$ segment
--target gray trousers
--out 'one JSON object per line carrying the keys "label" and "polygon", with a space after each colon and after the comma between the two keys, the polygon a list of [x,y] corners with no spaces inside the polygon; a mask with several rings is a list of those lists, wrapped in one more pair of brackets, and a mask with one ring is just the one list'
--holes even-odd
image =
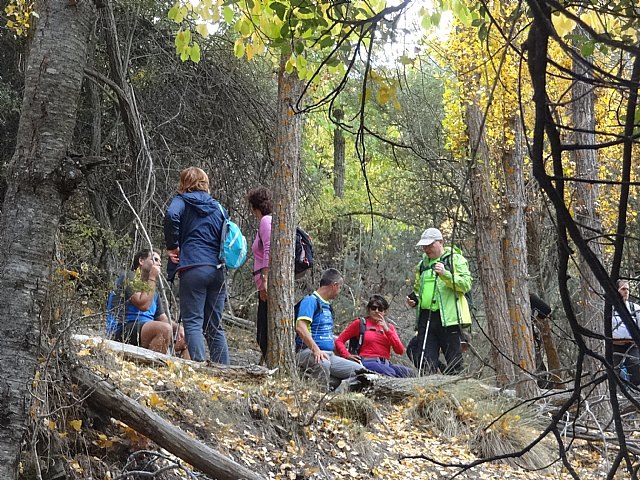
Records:
{"label": "gray trousers", "polygon": [[312,350],[308,348],[306,348],[297,352],[296,356],[299,368],[304,372],[328,385],[331,377],[341,380],[355,376],[355,372],[364,368],[361,364],[344,358],[337,355],[330,351],[323,351],[329,358],[319,363],[316,363]]}

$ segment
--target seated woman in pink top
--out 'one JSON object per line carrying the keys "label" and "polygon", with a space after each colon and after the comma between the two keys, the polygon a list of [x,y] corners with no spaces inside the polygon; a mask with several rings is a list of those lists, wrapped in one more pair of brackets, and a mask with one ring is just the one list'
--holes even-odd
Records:
{"label": "seated woman in pink top", "polygon": [[355,361],[360,361],[365,368],[374,372],[393,377],[411,377],[415,375],[412,369],[406,366],[390,364],[391,348],[397,355],[402,355],[405,349],[393,325],[387,322],[385,318],[389,305],[386,299],[380,295],[373,294],[370,298],[367,305],[367,311],[366,324],[362,344],[358,355],[350,353],[345,344],[353,337],[358,337],[360,332],[360,318],[356,318],[339,336],[335,342],[335,349],[340,356]]}
{"label": "seated woman in pink top", "polygon": [[254,260],[253,273],[258,295],[257,330],[256,339],[262,353],[262,360],[266,359],[268,340],[267,303],[267,286],[270,257],[270,242],[272,214],[271,192],[262,186],[249,191],[246,196],[251,209],[259,222],[258,230],[252,245]]}

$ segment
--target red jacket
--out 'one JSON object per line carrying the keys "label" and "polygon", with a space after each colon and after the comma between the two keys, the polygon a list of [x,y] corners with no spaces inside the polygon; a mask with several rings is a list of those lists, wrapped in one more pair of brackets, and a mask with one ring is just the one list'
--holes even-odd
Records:
{"label": "red jacket", "polygon": [[[393,325],[388,323],[389,327],[387,333],[367,316],[362,348],[361,346],[359,357],[382,357],[390,360],[391,347],[397,355],[403,354],[405,349]],[[350,355],[345,345],[352,337],[358,337],[360,330],[360,319],[357,318],[347,326],[338,337],[335,342],[335,349],[339,355],[346,358]]]}

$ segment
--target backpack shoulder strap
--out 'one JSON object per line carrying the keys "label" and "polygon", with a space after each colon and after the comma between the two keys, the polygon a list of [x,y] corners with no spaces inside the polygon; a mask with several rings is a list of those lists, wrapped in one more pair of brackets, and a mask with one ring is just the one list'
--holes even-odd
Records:
{"label": "backpack shoulder strap", "polygon": [[419,267],[419,275],[421,275],[424,271],[428,269],[430,267],[424,262],[424,258],[420,260]]}
{"label": "backpack shoulder strap", "polygon": [[364,341],[364,336],[366,328],[366,318],[360,315],[359,319],[360,323],[359,324],[359,333],[358,338],[357,349],[356,354],[359,354]]}
{"label": "backpack shoulder strap", "polygon": [[444,264],[447,269],[447,270],[451,271],[452,269],[452,263],[451,258],[453,254],[453,252],[447,252],[440,258],[440,262]]}
{"label": "backpack shoulder strap", "polygon": [[220,211],[222,215],[224,220],[228,220],[229,218],[221,204],[221,203],[216,201],[217,204]]}

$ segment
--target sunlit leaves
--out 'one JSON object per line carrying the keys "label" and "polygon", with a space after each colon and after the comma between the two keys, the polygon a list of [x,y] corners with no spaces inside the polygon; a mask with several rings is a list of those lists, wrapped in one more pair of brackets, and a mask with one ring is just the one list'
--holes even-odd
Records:
{"label": "sunlit leaves", "polygon": [[33,11],[34,2],[31,0],[11,0],[6,6],[4,10],[7,17],[6,26],[9,29],[18,37],[26,36],[31,25],[31,17],[38,17],[37,13]]}
{"label": "sunlit leaves", "polygon": [[82,427],[82,420],[78,419],[74,419],[76,420],[70,420],[69,422],[69,426],[75,431],[79,433]]}

